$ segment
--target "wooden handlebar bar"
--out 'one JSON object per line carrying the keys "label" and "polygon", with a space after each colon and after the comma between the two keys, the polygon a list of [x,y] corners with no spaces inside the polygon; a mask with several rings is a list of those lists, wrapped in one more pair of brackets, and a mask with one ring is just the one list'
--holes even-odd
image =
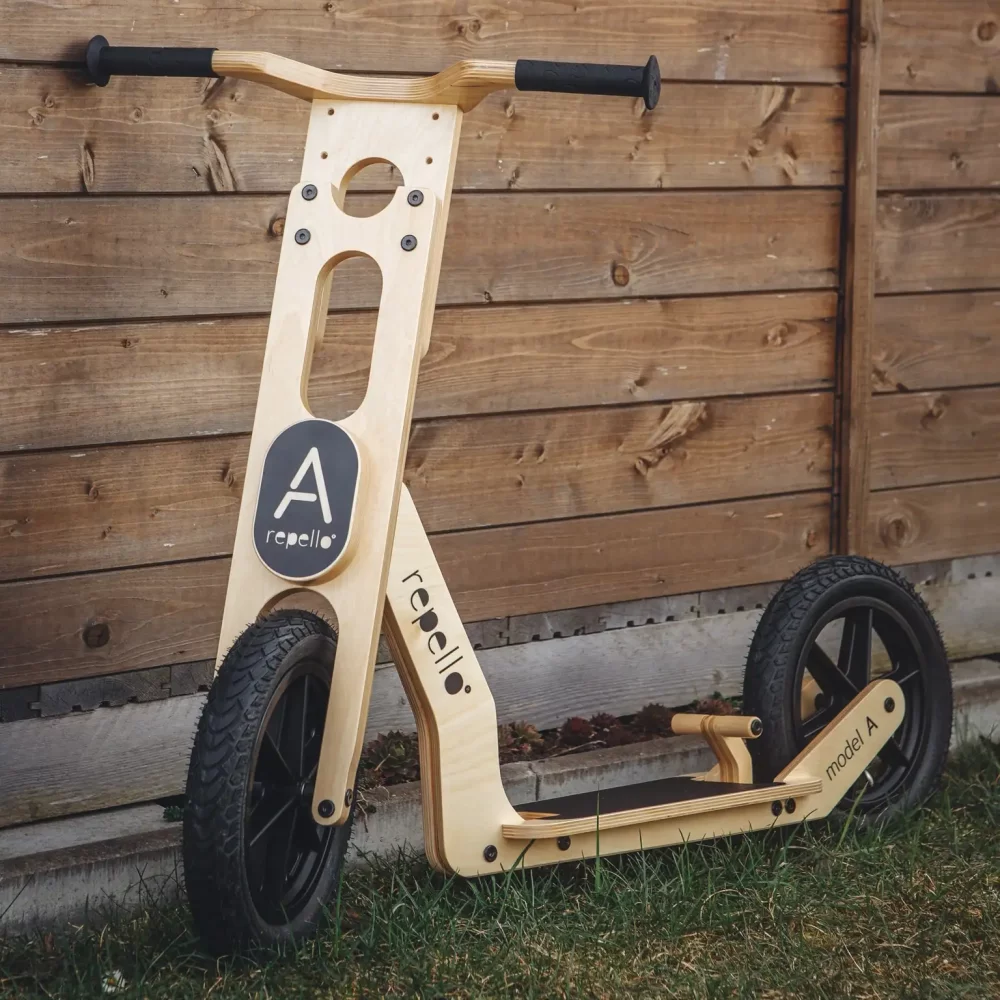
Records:
{"label": "wooden handlebar bar", "polygon": [[753,739],[761,735],[763,726],[757,717],[686,714],[678,713],[671,718],[671,727],[674,733],[680,735],[701,735],[707,732],[720,736]]}

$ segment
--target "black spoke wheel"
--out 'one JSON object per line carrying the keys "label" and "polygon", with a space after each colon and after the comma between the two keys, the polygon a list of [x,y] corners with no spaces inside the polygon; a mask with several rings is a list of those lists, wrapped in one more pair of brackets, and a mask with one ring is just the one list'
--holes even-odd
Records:
{"label": "black spoke wheel", "polygon": [[258,621],[244,632],[225,658],[200,721],[189,769],[183,843],[185,882],[196,927],[209,950],[222,954],[252,945],[268,947],[294,943],[315,931],[338,881],[350,834],[350,820],[342,826],[321,826],[313,821],[311,807],[336,647],[335,633],[323,619],[303,611],[280,611]]}
{"label": "black spoke wheel", "polygon": [[920,804],[935,787],[944,765],[951,735],[952,701],[949,666],[937,626],[923,602],[905,578],[880,563],[860,557],[830,557],[807,567],[785,584],[769,604],[756,631],[749,654],[744,686],[744,711],[760,716],[764,725],[763,737],[749,744],[757,780],[770,780],[829,725],[846,705],[872,681],[886,677],[898,683],[904,692],[905,712],[901,724],[841,806],[856,805],[862,814],[888,814]]}

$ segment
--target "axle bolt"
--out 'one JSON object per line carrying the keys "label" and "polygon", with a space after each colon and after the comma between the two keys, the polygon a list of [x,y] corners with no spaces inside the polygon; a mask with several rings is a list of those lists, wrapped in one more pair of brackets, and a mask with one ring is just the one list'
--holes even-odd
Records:
{"label": "axle bolt", "polygon": [[412,251],[417,245],[417,240],[415,236],[411,235],[405,235],[401,241],[401,246],[404,251]]}
{"label": "axle bolt", "polygon": [[300,245],[305,245],[310,241],[311,235],[308,229],[303,228],[296,231],[294,238],[296,243]]}
{"label": "axle bolt", "polygon": [[484,860],[488,863],[492,863],[496,861],[498,854],[497,848],[493,845],[489,845],[484,849],[483,854]]}
{"label": "axle bolt", "polygon": [[334,803],[328,799],[324,799],[319,803],[318,808],[319,815],[324,818],[328,818],[334,814]]}
{"label": "axle bolt", "polygon": [[349,808],[353,800],[353,792],[351,789],[347,789],[344,800],[345,806]]}
{"label": "axle bolt", "polygon": [[783,804],[779,801],[773,801],[771,808],[772,813],[775,817],[779,817],[783,811]]}
{"label": "axle bolt", "polygon": [[420,190],[413,190],[407,195],[407,200],[410,205],[415,207],[421,205],[424,200],[424,196]]}
{"label": "axle bolt", "polygon": [[796,807],[796,803],[794,798],[789,798],[785,803],[785,809],[787,813],[791,814],[795,812]]}
{"label": "axle bolt", "polygon": [[571,838],[568,836],[562,836],[557,839],[557,846],[560,851],[565,851],[569,850],[571,843]]}
{"label": "axle bolt", "polygon": [[304,200],[310,201],[316,199],[318,191],[316,185],[308,184],[302,188],[301,194]]}
{"label": "axle bolt", "polygon": [[895,702],[893,698],[889,697],[884,700],[884,710],[888,713],[892,713],[895,708]]}
{"label": "axle bolt", "polygon": [[750,731],[753,736],[756,737],[760,736],[763,730],[763,727],[760,719],[756,718],[750,723]]}

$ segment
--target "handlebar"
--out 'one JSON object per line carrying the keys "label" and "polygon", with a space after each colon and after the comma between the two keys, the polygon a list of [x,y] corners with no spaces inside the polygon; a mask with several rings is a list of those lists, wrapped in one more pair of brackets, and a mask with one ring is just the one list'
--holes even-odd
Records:
{"label": "handlebar", "polygon": [[233,76],[263,83],[305,99],[383,100],[435,104],[455,104],[467,111],[492,91],[514,87],[518,90],[617,96],[641,98],[649,111],[656,106],[660,91],[660,73],[656,58],[651,56],[644,67],[527,60],[512,62],[464,60],[432,77],[415,80],[355,76],[328,72],[268,53],[230,52],[209,48],[112,47],[104,36],[93,37],[86,48],[85,65],[91,81],[104,87],[113,75],[181,77],[208,77]]}

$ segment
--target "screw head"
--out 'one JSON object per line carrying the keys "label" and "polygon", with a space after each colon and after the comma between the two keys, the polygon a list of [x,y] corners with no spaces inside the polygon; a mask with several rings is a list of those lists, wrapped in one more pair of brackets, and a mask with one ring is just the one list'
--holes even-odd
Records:
{"label": "screw head", "polygon": [[408,193],[407,200],[410,205],[415,207],[420,205],[424,202],[424,197],[421,191],[417,190],[413,190]]}
{"label": "screw head", "polygon": [[790,814],[794,813],[796,808],[796,803],[794,798],[788,798],[785,803],[785,811]]}
{"label": "screw head", "polygon": [[305,245],[310,241],[311,235],[308,229],[303,228],[296,231],[294,238],[296,243],[300,245]]}
{"label": "screw head", "polygon": [[327,818],[333,815],[334,811],[334,803],[328,799],[324,799],[319,803],[318,810],[320,817]]}
{"label": "screw head", "polygon": [[892,713],[895,708],[895,702],[893,698],[889,697],[884,700],[884,710],[888,713]]}
{"label": "screw head", "polygon": [[417,245],[417,240],[415,236],[411,235],[407,235],[402,238],[400,245],[404,251],[412,251]]}
{"label": "screw head", "polygon": [[302,188],[301,195],[304,200],[310,201],[316,198],[318,193],[316,185],[308,184]]}
{"label": "screw head", "polygon": [[771,808],[772,813],[776,818],[782,814],[784,806],[781,801],[773,801]]}
{"label": "screw head", "polygon": [[562,836],[557,839],[557,846],[560,851],[565,851],[569,850],[571,843],[571,838],[568,836]]}
{"label": "screw head", "polygon": [[484,849],[483,854],[484,860],[488,863],[493,863],[496,859],[498,855],[497,848],[493,845],[489,845]]}

